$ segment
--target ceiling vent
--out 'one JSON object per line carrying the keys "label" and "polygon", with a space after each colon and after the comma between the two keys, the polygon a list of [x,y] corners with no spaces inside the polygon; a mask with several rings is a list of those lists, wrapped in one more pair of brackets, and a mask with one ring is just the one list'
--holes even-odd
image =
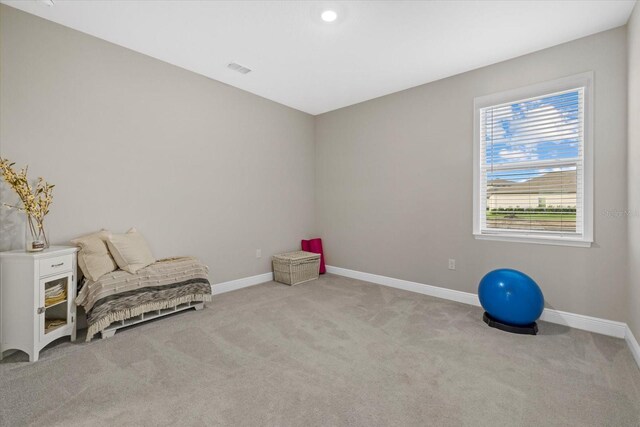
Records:
{"label": "ceiling vent", "polygon": [[227,64],[227,67],[242,74],[246,74],[252,71],[251,70],[251,69],[245,67],[240,65],[241,64],[233,63],[234,62]]}

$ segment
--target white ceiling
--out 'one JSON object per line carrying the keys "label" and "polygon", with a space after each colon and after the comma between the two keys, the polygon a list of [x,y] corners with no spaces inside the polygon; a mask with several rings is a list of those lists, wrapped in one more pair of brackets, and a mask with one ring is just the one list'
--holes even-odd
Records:
{"label": "white ceiling", "polygon": [[[47,6],[44,0],[28,1],[3,0],[5,4],[109,41],[311,114],[318,114],[525,54],[625,24],[636,1],[358,1],[141,1],[55,0],[55,6]],[[325,8],[338,11],[338,19],[332,23],[324,23],[319,16]],[[254,71],[244,75],[226,68],[229,62],[236,62]]]}

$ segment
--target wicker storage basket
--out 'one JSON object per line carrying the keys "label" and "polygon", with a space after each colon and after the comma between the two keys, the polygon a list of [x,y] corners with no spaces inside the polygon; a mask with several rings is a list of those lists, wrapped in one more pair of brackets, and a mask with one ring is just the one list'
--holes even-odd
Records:
{"label": "wicker storage basket", "polygon": [[316,254],[303,251],[297,251],[273,256],[272,261],[275,281],[290,285],[295,285],[312,280],[318,279],[319,275],[320,259],[320,254]]}

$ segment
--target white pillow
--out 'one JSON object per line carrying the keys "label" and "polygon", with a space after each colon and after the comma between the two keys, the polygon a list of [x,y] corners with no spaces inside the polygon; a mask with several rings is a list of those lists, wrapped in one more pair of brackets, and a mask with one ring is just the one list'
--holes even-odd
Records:
{"label": "white pillow", "polygon": [[118,266],[123,270],[133,274],[156,261],[152,254],[150,249],[144,237],[133,227],[125,234],[110,234],[107,239],[107,244],[110,251]]}
{"label": "white pillow", "polygon": [[110,233],[105,230],[71,240],[71,243],[80,247],[78,254],[78,265],[85,276],[91,280],[95,281],[102,276],[115,270],[118,268],[108,249],[106,241]]}

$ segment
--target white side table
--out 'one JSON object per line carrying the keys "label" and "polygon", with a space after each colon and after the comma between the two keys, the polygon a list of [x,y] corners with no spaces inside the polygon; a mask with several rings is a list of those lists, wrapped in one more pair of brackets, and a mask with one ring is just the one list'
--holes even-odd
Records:
{"label": "white side table", "polygon": [[[21,350],[29,355],[29,361],[33,362],[38,360],[40,351],[51,342],[64,336],[70,336],[74,342],[76,334],[76,307],[75,303],[76,291],[76,253],[78,249],[74,247],[53,246],[40,252],[27,252],[23,250],[0,252],[0,361],[4,351],[12,349]],[[66,293],[66,298],[46,301],[45,296],[47,290],[60,289],[61,286]]]}

